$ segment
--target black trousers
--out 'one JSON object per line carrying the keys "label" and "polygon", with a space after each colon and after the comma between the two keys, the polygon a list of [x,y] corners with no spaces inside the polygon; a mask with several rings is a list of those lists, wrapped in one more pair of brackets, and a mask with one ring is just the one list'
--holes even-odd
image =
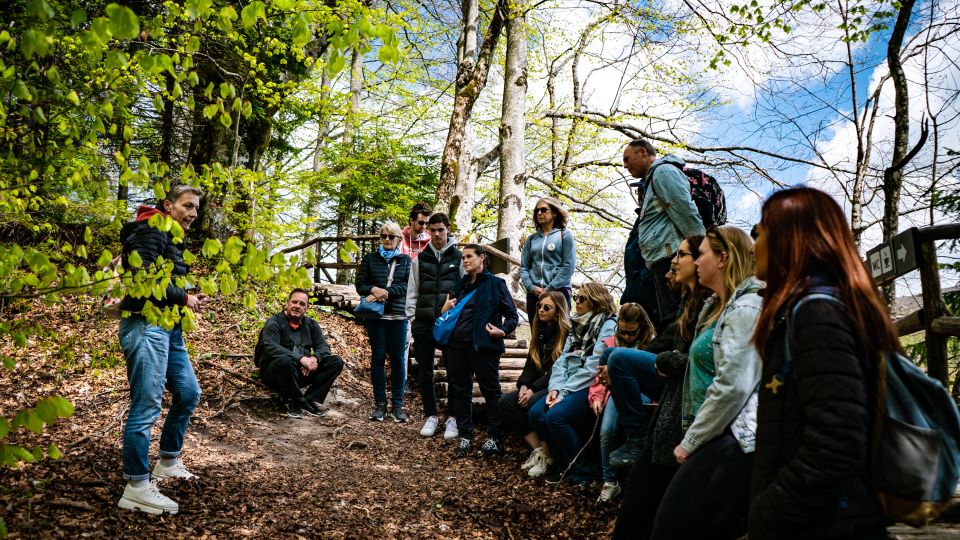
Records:
{"label": "black trousers", "polygon": [[[339,356],[332,355],[318,358],[318,368],[307,375],[302,374],[299,363],[284,359],[268,360],[265,367],[261,369],[261,379],[269,387],[280,394],[281,398],[285,401],[289,401],[305,397],[319,403],[323,403],[333,383],[343,369],[344,363]],[[304,387],[308,387],[305,393],[300,390]]]}
{"label": "black trousers", "polygon": [[689,539],[736,539],[746,532],[745,524],[748,508],[753,454],[745,454],[732,434],[725,432],[699,449],[680,467],[663,496],[653,526],[651,538],[656,540]]}
{"label": "black trousers", "polygon": [[528,403],[527,407],[521,407],[518,402],[519,391],[513,391],[503,395],[500,399],[498,404],[499,412],[506,427],[521,436],[524,436],[535,431],[529,420],[529,406],[536,402],[540,398],[547,393],[546,389],[534,393]]}
{"label": "black trousers", "polygon": [[670,267],[673,256],[669,256],[658,260],[649,266],[652,277],[655,290],[659,313],[659,320],[653,320],[657,333],[661,333],[666,327],[678,317],[679,304],[681,295],[681,291],[672,291],[669,287],[666,277]]}
{"label": "black trousers", "polygon": [[651,446],[647,444],[638,460],[630,469],[623,485],[623,493],[613,537],[614,540],[648,540],[663,496],[678,469],[678,465],[656,464],[652,462]]}
{"label": "black trousers", "polygon": [[436,344],[432,335],[433,327],[432,322],[428,324],[414,320],[412,328],[414,355],[418,364],[417,381],[419,385],[425,416],[437,416],[438,412],[434,374]]}
{"label": "black trousers", "polygon": [[452,413],[456,418],[460,438],[471,439],[473,434],[472,407],[472,381],[475,374],[482,395],[486,403],[486,409],[489,422],[489,436],[498,440],[502,435],[502,421],[497,407],[502,394],[499,378],[499,368],[500,354],[487,351],[477,351],[469,344],[453,343],[446,348],[447,375],[449,384],[448,401]]}

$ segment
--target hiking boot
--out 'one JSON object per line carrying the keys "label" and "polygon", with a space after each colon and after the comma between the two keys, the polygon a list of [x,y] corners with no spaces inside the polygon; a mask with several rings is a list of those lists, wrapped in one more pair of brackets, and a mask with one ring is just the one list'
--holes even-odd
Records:
{"label": "hiking boot", "polygon": [[161,480],[169,478],[173,478],[189,480],[197,477],[188,471],[182,461],[178,459],[172,464],[166,466],[162,458],[155,466],[152,475],[153,479]]}
{"label": "hiking boot", "polygon": [[420,431],[420,435],[424,437],[430,437],[434,436],[439,425],[439,420],[437,416],[429,416],[426,420],[423,426]]}
{"label": "hiking boot", "polygon": [[402,405],[393,407],[392,416],[395,422],[400,423],[406,423],[410,420],[407,414],[404,410]]}
{"label": "hiking boot", "polygon": [[456,453],[458,457],[465,457],[469,452],[471,444],[471,440],[466,438],[460,438],[457,448]]}
{"label": "hiking boot", "polygon": [[537,447],[532,451],[530,455],[527,459],[521,466],[521,470],[528,470],[532,468],[539,462],[543,455],[543,451],[542,447]]}
{"label": "hiking boot", "polygon": [[609,465],[616,468],[621,468],[631,466],[640,458],[644,445],[644,441],[637,439],[628,439],[622,446],[610,453],[609,458]]}
{"label": "hiking boot", "polygon": [[318,407],[316,403],[308,399],[301,402],[301,407],[304,413],[311,416],[316,417],[324,417],[326,414]]}
{"label": "hiking boot", "polygon": [[455,417],[448,417],[445,423],[444,438],[445,439],[449,440],[458,438],[459,434],[457,423]]}
{"label": "hiking boot", "polygon": [[304,418],[304,413],[302,408],[302,404],[298,401],[294,401],[289,404],[286,413],[288,417],[300,419]]}
{"label": "hiking boot", "polygon": [[377,402],[374,409],[371,413],[369,419],[373,421],[383,422],[387,413],[387,404],[384,402]]}
{"label": "hiking boot", "polygon": [[500,452],[498,445],[497,440],[493,438],[487,438],[481,448],[481,453],[486,457],[492,457]]}
{"label": "hiking boot", "polygon": [[597,499],[597,503],[609,503],[622,492],[618,482],[614,481],[612,482],[604,482],[600,495]]}
{"label": "hiking boot", "polygon": [[551,457],[544,453],[541,448],[538,462],[531,467],[528,471],[528,476],[534,478],[542,476],[548,472],[549,468],[553,465],[554,461]]}
{"label": "hiking boot", "polygon": [[125,509],[141,511],[153,514],[161,514],[165,512],[172,514],[178,513],[178,504],[161,493],[160,492],[155,481],[145,482],[141,487],[135,487],[133,482],[128,482],[124,489],[123,494],[118,503],[118,507]]}

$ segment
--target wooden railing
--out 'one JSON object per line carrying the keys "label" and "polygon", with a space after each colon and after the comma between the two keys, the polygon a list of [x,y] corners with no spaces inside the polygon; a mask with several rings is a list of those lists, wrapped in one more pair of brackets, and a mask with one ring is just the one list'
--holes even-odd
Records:
{"label": "wooden railing", "polygon": [[909,229],[899,234],[893,240],[869,250],[867,263],[879,284],[885,284],[916,269],[920,272],[922,295],[922,309],[894,321],[901,336],[924,331],[927,357],[927,373],[940,381],[949,388],[949,374],[947,340],[951,336],[960,336],[960,317],[952,316],[945,305],[941,285],[935,242],[945,240],[955,240],[960,238],[960,224],[944,225]]}

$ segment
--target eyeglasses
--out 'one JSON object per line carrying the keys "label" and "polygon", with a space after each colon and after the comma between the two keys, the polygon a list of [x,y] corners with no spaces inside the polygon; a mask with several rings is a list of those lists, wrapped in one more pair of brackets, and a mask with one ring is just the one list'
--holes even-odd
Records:
{"label": "eyeglasses", "polygon": [[553,305],[544,303],[543,304],[542,302],[537,304],[538,309],[541,311],[546,312],[550,312],[554,307]]}
{"label": "eyeglasses", "polygon": [[550,212],[550,208],[548,207],[539,207],[534,210],[534,214],[538,214]]}
{"label": "eyeglasses", "polygon": [[428,221],[422,220],[418,220],[416,223],[421,226],[426,226],[428,223]]}
{"label": "eyeglasses", "polygon": [[729,244],[716,225],[712,225],[706,232],[706,236],[714,236],[720,243],[724,251],[730,251],[730,247]]}
{"label": "eyeglasses", "polygon": [[632,337],[636,335],[640,332],[640,328],[630,331],[625,330],[621,327],[618,325],[617,329],[617,333],[626,337]]}
{"label": "eyeglasses", "polygon": [[397,235],[389,234],[380,234],[380,239],[383,240],[393,240],[399,237]]}
{"label": "eyeglasses", "polygon": [[572,298],[574,302],[579,303],[589,301],[589,299],[587,296],[578,294],[573,296]]}
{"label": "eyeglasses", "polygon": [[688,256],[693,257],[693,254],[690,252],[679,250],[677,254],[677,258],[678,260]]}

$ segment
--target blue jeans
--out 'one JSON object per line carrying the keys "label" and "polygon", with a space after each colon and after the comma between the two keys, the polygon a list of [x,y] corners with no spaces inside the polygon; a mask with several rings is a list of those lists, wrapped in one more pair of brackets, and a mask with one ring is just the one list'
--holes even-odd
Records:
{"label": "blue jeans", "polygon": [[[567,395],[551,408],[547,408],[545,395],[530,406],[529,418],[539,438],[547,442],[561,471],[565,470],[577,455],[586,439],[583,435],[588,436],[596,417],[589,405],[587,397],[588,388]],[[570,478],[574,483],[593,480],[589,463],[590,453],[585,451],[571,468]]]}
{"label": "blue jeans", "polygon": [[657,355],[643,350],[620,348],[608,349],[610,353],[607,359],[608,371],[611,383],[610,389],[616,404],[627,439],[642,440],[646,438],[651,415],[642,407],[645,401],[659,401],[666,380],[657,373],[655,365]]}
{"label": "blue jeans", "polygon": [[366,325],[371,347],[371,377],[375,403],[387,403],[386,388],[385,361],[388,353],[391,359],[391,395],[393,407],[402,407],[406,373],[407,337],[408,320],[396,320],[368,319]]}
{"label": "blue jeans", "polygon": [[614,402],[611,397],[607,402],[602,413],[603,417],[601,421],[599,438],[600,442],[601,462],[602,475],[605,482],[613,482],[617,479],[615,469],[609,465],[609,454],[620,445],[618,439],[619,416]]}
{"label": "blue jeans", "polygon": [[164,458],[175,458],[181,454],[184,435],[188,426],[191,415],[199,401],[200,389],[185,347],[181,330],[179,326],[169,331],[155,325],[148,324],[142,316],[134,315],[120,321],[120,343],[125,356],[131,401],[123,436],[123,456],[124,478],[128,480],[145,480],[149,478],[149,451],[151,430],[161,413],[162,394],[165,386],[172,393],[172,403],[163,426],[159,446],[159,457]]}

